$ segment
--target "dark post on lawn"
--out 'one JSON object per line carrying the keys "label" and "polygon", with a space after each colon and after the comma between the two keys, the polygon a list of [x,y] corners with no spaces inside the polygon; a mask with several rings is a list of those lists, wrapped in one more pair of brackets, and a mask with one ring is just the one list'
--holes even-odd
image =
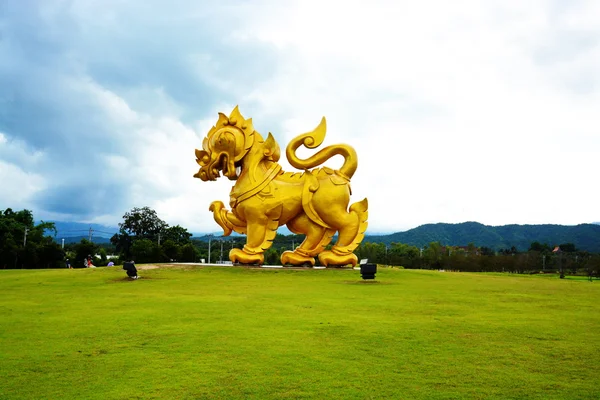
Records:
{"label": "dark post on lawn", "polygon": [[371,279],[375,279],[375,275],[377,271],[377,264],[371,263],[366,263],[364,264],[360,264],[360,269],[361,275],[363,280]]}

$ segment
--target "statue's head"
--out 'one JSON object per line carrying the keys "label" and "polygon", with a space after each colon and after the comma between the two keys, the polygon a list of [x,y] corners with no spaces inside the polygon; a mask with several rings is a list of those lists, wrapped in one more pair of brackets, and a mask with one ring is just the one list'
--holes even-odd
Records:
{"label": "statue's head", "polygon": [[194,176],[204,181],[215,180],[220,176],[219,170],[232,181],[238,179],[238,169],[241,165],[241,161],[253,144],[255,139],[255,132],[253,127],[251,118],[247,120],[242,116],[236,106],[231,113],[229,117],[221,113],[217,122],[208,133],[203,142],[203,150],[196,149],[195,153],[197,158],[196,162],[202,167]]}

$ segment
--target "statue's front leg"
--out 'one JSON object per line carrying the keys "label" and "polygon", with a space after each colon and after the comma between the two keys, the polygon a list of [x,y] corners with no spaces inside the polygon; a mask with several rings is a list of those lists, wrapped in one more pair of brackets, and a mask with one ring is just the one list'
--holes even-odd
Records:
{"label": "statue's front leg", "polygon": [[264,251],[270,248],[275,237],[278,225],[279,218],[281,214],[281,205],[268,210],[266,214],[246,213],[247,220],[247,242],[242,249],[232,249],[230,252],[230,260],[235,263],[252,264],[257,264],[262,265],[264,262]]}
{"label": "statue's front leg", "polygon": [[220,201],[215,201],[211,203],[209,210],[213,212],[213,216],[218,225],[221,226],[224,232],[224,236],[229,236],[233,230],[239,233],[246,233],[246,225],[245,221],[240,220],[233,212],[229,211],[225,208],[224,203]]}
{"label": "statue's front leg", "polygon": [[249,222],[247,229],[247,242],[242,249],[233,248],[229,254],[230,259],[233,263],[254,264],[262,265],[264,262],[264,252],[266,249],[261,248],[266,231],[266,226],[263,224],[255,222]]}

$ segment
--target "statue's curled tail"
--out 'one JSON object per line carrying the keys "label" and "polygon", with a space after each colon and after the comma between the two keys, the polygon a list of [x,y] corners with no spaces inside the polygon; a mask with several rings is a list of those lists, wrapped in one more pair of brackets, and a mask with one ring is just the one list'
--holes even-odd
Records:
{"label": "statue's curled tail", "polygon": [[296,150],[302,145],[312,149],[316,148],[323,143],[326,133],[326,120],[324,116],[319,124],[313,131],[302,134],[292,139],[286,148],[286,156],[291,165],[299,169],[305,170],[319,166],[332,157],[336,155],[342,155],[345,161],[339,171],[342,175],[349,179],[353,176],[357,168],[358,164],[356,151],[350,146],[344,144],[340,144],[328,146],[322,149],[307,159],[300,159],[296,154]]}

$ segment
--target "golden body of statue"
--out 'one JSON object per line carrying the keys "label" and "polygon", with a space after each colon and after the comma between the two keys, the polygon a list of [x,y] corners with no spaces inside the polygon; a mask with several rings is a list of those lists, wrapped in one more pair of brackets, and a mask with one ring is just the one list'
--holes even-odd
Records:
{"label": "golden body of statue", "polygon": [[[233,263],[254,264],[264,264],[264,251],[270,247],[279,226],[286,225],[292,233],[305,235],[305,240],[292,251],[285,251],[281,256],[281,264],[286,265],[314,265],[317,254],[321,265],[328,266],[357,265],[357,257],[353,252],[362,240],[367,227],[368,207],[367,198],[348,207],[351,192],[350,180],[357,168],[357,157],[354,148],[342,144],[325,147],[307,159],[299,159],[295,152],[301,144],[311,149],[319,147],[325,138],[326,124],[324,117],[316,130],[297,136],[286,147],[286,155],[290,164],[303,172],[284,172],[278,161],[280,157],[280,148],[270,132],[265,140],[253,127],[251,119],[244,119],[236,106],[229,117],[221,113],[216,124],[203,140],[203,150],[195,150],[200,170],[193,176],[205,181],[217,180],[221,173],[235,182],[230,194],[229,211],[221,201],[213,201],[210,206],[215,220],[222,228],[226,237],[233,231],[248,235],[244,249],[231,249],[229,257]],[[319,166],[334,155],[344,156],[344,163],[338,171],[325,167],[308,170]],[[328,250],[324,250],[338,232],[337,242]]]}

